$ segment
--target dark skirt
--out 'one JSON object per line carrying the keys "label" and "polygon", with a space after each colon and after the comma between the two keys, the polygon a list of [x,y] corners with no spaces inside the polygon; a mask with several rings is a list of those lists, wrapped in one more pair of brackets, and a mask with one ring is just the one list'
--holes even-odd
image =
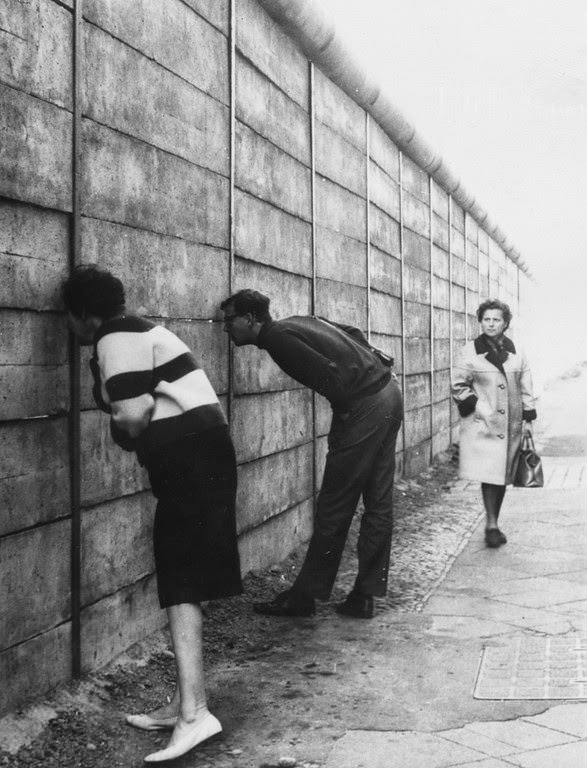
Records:
{"label": "dark skirt", "polygon": [[182,603],[194,603],[236,595],[243,592],[235,522],[236,464],[234,449],[227,427],[223,425],[164,446],[156,453],[149,456],[146,463],[153,493],[158,499],[154,527],[154,551],[160,604],[162,608]]}

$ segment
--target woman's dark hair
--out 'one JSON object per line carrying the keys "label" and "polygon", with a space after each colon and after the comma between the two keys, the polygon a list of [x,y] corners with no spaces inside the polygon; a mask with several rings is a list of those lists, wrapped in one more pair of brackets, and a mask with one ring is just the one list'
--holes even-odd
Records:
{"label": "woman's dark hair", "polygon": [[233,307],[236,315],[243,316],[250,313],[256,320],[262,323],[271,320],[271,316],[269,312],[270,299],[263,294],[255,290],[249,289],[242,289],[226,299],[221,303],[221,309],[225,309],[229,305]]}
{"label": "woman's dark hair", "polygon": [[95,265],[90,264],[76,267],[70,277],[63,283],[62,296],[66,309],[75,316],[80,317],[91,315],[104,319],[109,319],[124,311],[125,303],[125,294],[122,282],[108,271],[101,269]]}
{"label": "woman's dark hair", "polygon": [[489,299],[481,303],[477,311],[477,318],[480,324],[486,311],[492,309],[501,311],[505,324],[506,330],[509,326],[512,319],[512,313],[509,306],[506,303],[496,299]]}

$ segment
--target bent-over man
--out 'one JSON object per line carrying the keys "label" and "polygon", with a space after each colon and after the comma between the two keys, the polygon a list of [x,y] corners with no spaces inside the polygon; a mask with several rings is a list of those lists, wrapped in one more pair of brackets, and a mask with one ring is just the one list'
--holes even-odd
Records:
{"label": "bent-over man", "polygon": [[224,328],[236,346],[254,345],[266,351],[285,373],[329,400],[333,411],[324,476],[318,498],[313,533],[303,565],[291,589],[280,593],[273,601],[254,604],[257,613],[276,616],[307,616],[315,613],[315,599],[327,600],[331,593],[351,522],[362,493],[364,506],[358,542],[358,572],[353,589],[337,608],[338,613],[355,618],[371,618],[374,613],[374,597],[386,595],[393,517],[392,495],[394,480],[396,440],[403,414],[400,390],[388,367],[357,329],[344,328],[315,317],[296,316],[274,322],[269,312],[270,299],[255,290],[244,289],[227,298],[221,305],[224,312]]}

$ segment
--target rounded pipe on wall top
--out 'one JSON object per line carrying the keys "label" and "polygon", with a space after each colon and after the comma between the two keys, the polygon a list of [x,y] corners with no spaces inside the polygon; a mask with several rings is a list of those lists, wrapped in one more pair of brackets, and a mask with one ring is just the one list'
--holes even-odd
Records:
{"label": "rounded pipe on wall top", "polygon": [[[468,212],[492,238],[497,239],[496,232],[501,235],[500,245],[511,259],[515,248],[511,245],[504,246],[506,238],[496,226],[492,231],[484,224],[489,222],[488,214],[448,168],[442,159],[417,132],[415,128],[382,90],[376,80],[367,73],[342,42],[333,23],[315,0],[257,0],[260,4],[280,25],[298,45],[305,55],[312,61],[351,98],[368,112],[386,132],[398,147],[435,180],[464,210]],[[525,265],[522,271],[529,273]],[[523,264],[518,258],[517,265]]]}

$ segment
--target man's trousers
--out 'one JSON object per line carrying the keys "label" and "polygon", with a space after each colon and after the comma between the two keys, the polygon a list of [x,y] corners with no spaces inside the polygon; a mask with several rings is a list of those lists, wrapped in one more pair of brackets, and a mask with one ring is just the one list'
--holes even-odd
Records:
{"label": "man's trousers", "polygon": [[396,441],[403,416],[401,392],[393,378],[381,391],[355,402],[347,414],[334,414],[328,439],[328,451],[322,484],[317,503],[313,533],[304,562],[293,588],[323,600],[329,599],[336,576],[349,529],[361,495],[364,503],[357,548],[358,558],[358,572],[354,590],[366,595],[381,596],[386,594],[393,521],[393,493]]}

